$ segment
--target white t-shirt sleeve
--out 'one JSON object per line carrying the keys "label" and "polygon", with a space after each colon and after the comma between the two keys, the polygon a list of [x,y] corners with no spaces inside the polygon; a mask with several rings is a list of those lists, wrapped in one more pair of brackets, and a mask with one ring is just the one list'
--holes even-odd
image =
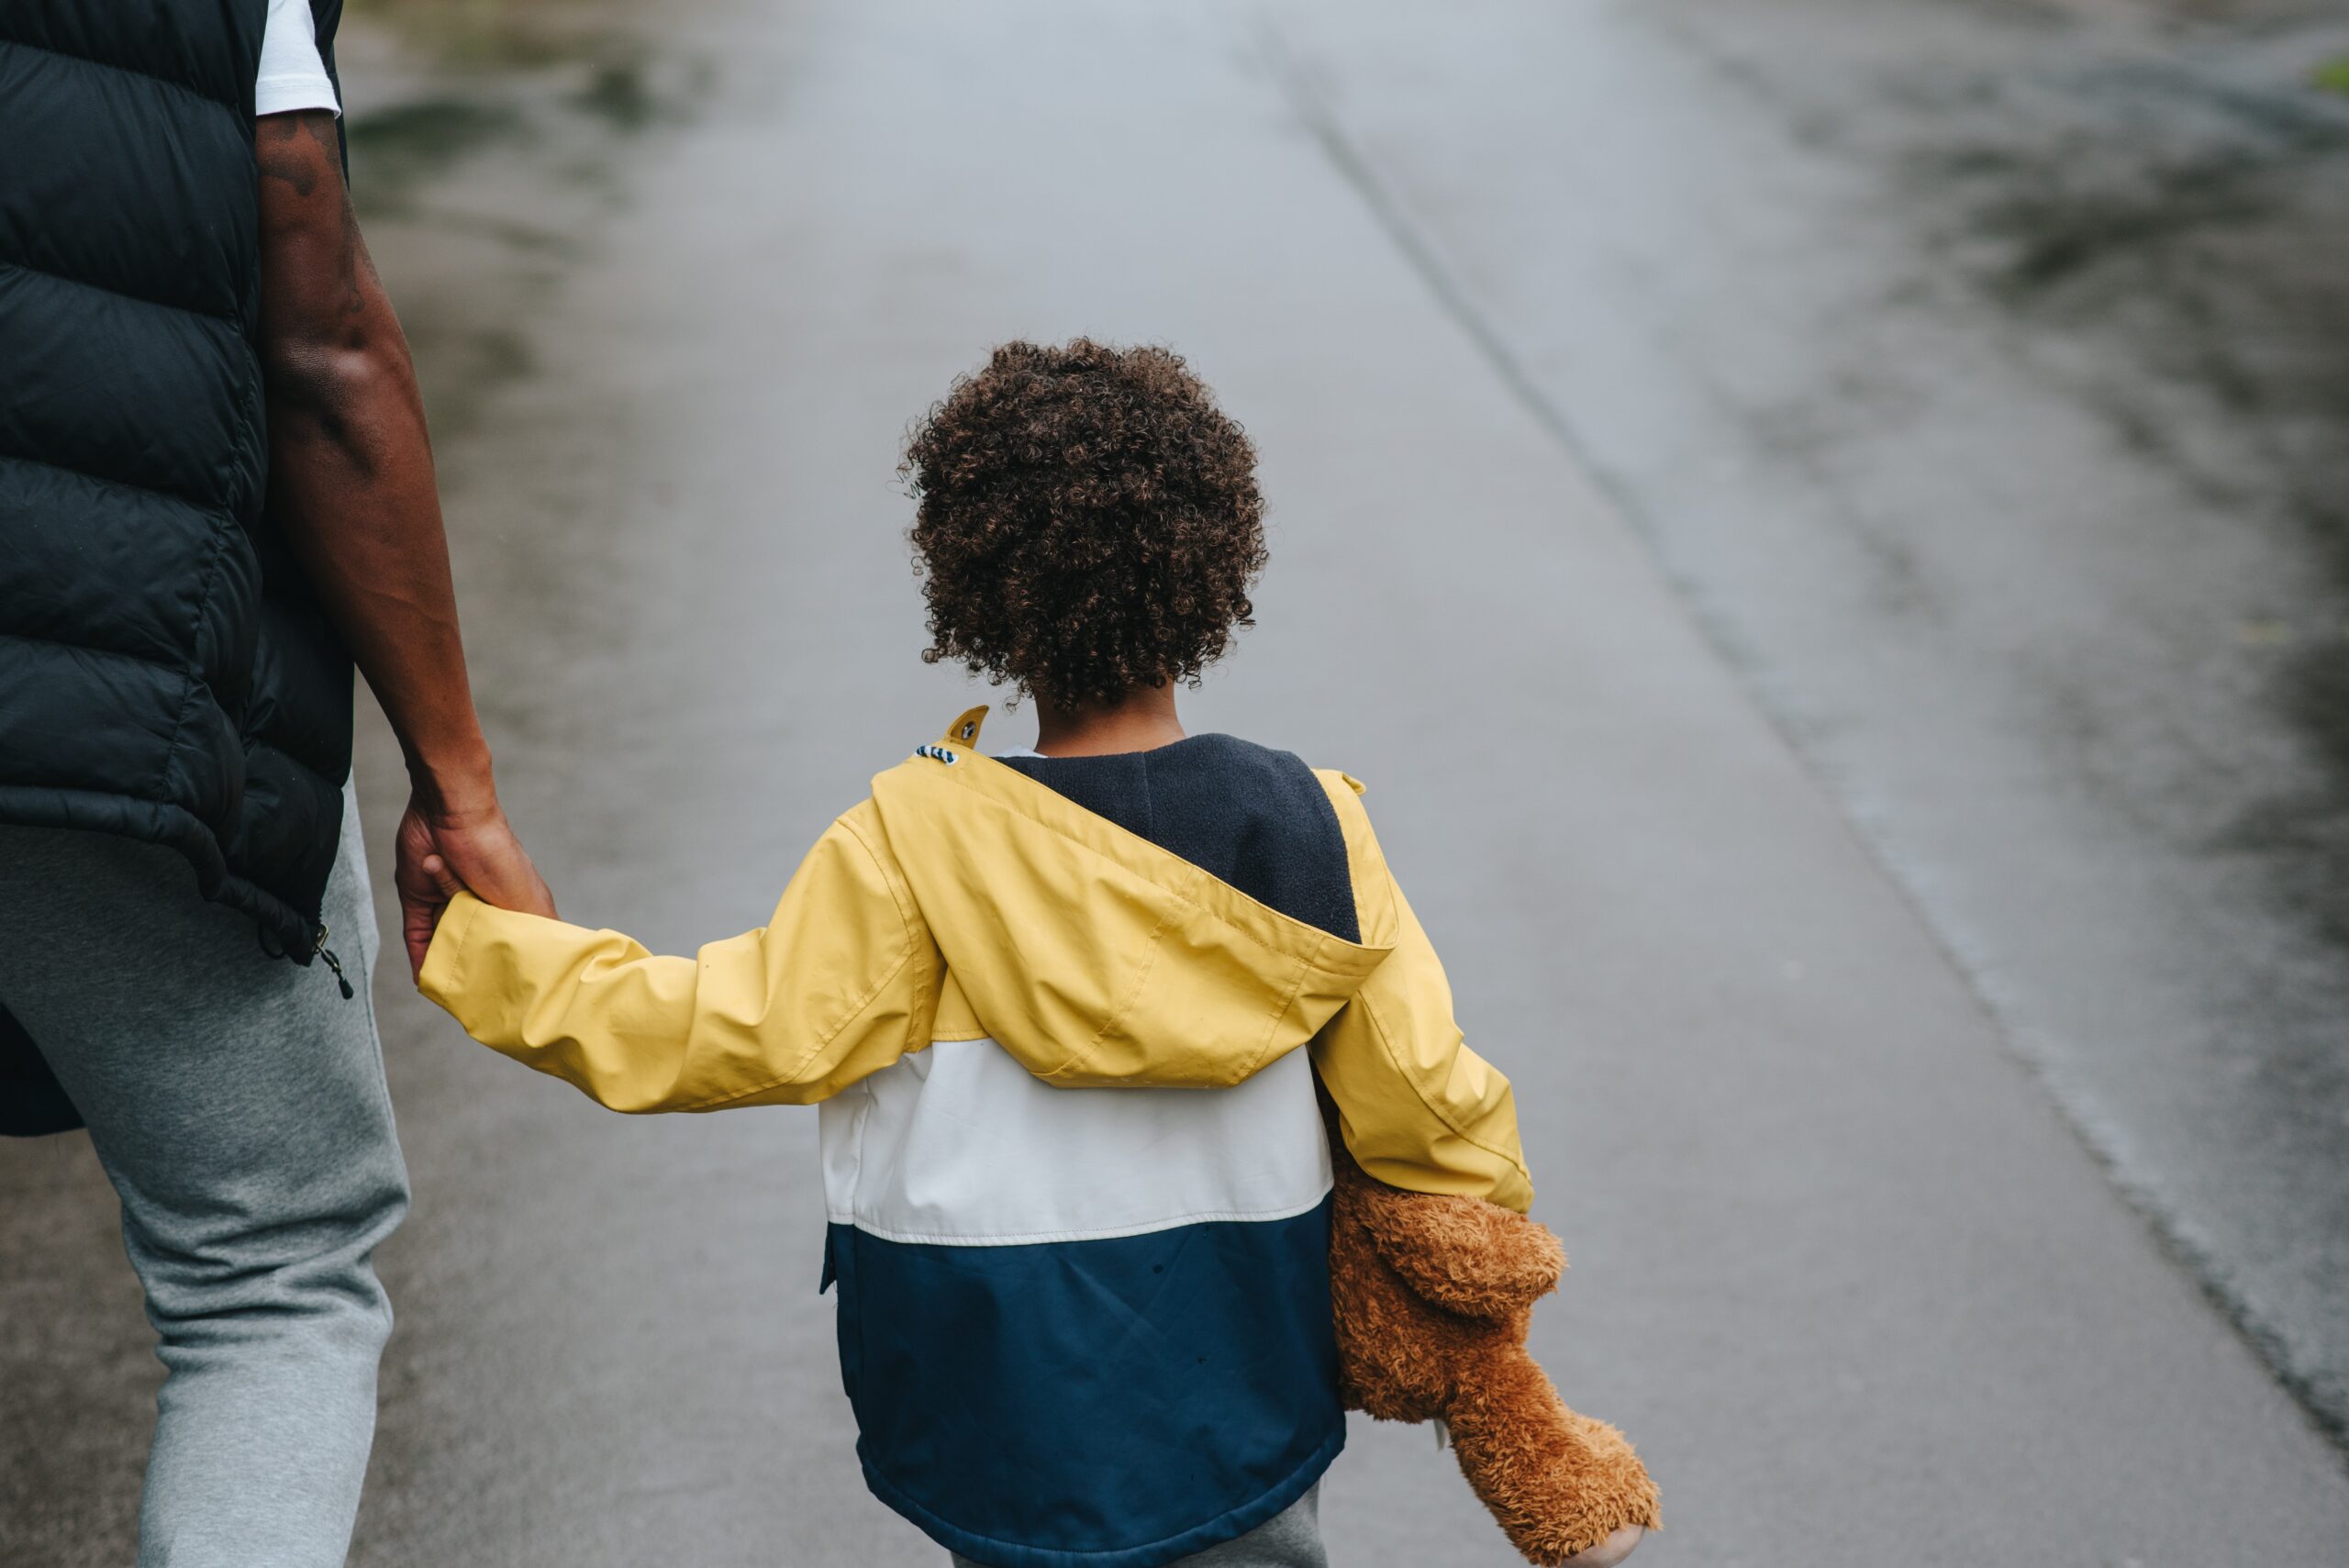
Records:
{"label": "white t-shirt sleeve", "polygon": [[255,108],[256,117],[322,108],[340,114],[340,105],[316,43],[315,20],[307,0],[269,0],[256,82]]}

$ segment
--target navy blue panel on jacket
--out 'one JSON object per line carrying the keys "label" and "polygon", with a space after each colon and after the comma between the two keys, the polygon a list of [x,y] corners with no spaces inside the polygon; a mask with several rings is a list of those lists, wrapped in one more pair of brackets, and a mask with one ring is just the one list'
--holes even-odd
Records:
{"label": "navy blue panel on jacket", "polygon": [[[1152,1568],[1237,1537],[1287,1507],[1317,1481],[1345,1440],[1328,1284],[1330,1164],[1308,1062],[1297,1051],[1237,1087],[1220,1090],[1054,1089],[1038,1083],[990,1039],[942,1040],[853,1085],[823,1106],[829,1280],[837,1281],[842,1378],[859,1418],[859,1453],[873,1491],[943,1545],[995,1568]],[[1319,782],[1297,758],[1212,734],[1145,753],[1084,759],[1003,758],[1023,775],[1199,866],[1281,912],[1353,940],[1358,929],[1342,831]]]}
{"label": "navy blue panel on jacket", "polygon": [[[351,739],[351,662],[271,520],[258,325],[261,290],[253,95],[267,0],[9,0],[0,6],[0,822],[123,833],[176,849],[194,869],[189,890],[250,914],[267,943],[309,963],[339,834]],[[0,1030],[0,1097],[43,1076],[18,1038]],[[340,0],[311,0],[328,75]],[[0,1115],[0,1126],[57,1119],[47,1106],[36,1116]]]}
{"label": "navy blue panel on jacket", "polygon": [[1091,811],[1199,867],[1273,909],[1352,941],[1359,940],[1359,927],[1342,830],[1320,783],[1300,758],[1229,736],[1209,732],[1147,751],[1093,757],[1006,756],[1001,762]]}
{"label": "navy blue panel on jacket", "polygon": [[860,1422],[859,1453],[874,1494],[950,1549],[1001,1568],[1151,1568],[1232,1539],[1286,1509],[1316,1482],[1344,1444],[1327,1272],[1330,1218],[1327,1204],[1284,1221],[1199,1224],[1131,1237],[1059,1244],[952,1247],[888,1241],[841,1223],[829,1229],[840,1305],[843,1376]]}

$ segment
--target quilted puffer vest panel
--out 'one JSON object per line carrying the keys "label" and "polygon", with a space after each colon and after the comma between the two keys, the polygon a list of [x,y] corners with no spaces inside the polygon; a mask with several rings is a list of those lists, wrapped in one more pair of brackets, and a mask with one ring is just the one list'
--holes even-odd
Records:
{"label": "quilted puffer vest panel", "polygon": [[[351,664],[269,517],[262,384],[256,342],[260,285],[252,95],[267,0],[9,0],[0,7],[0,821],[117,832],[176,848],[195,869],[194,891],[251,914],[268,940],[308,962],[338,837],[351,734]],[[313,5],[328,64],[341,0]]]}

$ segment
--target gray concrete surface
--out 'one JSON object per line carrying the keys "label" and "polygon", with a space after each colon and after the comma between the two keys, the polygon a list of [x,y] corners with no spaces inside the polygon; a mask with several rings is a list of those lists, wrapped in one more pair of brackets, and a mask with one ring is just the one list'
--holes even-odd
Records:
{"label": "gray concrete surface", "polygon": [[[1640,1440],[1665,1488],[1668,1527],[1638,1562],[1762,1564],[2335,1564],[2349,1539],[2349,1476],[2257,1354],[2120,1194],[2026,1062],[2056,1063],[2029,960],[2072,922],[2036,923],[2050,882],[2128,919],[2100,950],[2101,973],[2145,984],[2164,906],[2110,869],[2133,861],[2063,799],[2063,758],[1971,720],[2012,678],[1976,645],[1950,647],[1943,623],[2003,626],[2015,644],[2128,630],[2134,602],[2081,598],[2122,557],[2010,515],[2035,471],[2085,505],[2164,520],[2006,355],[2049,354],[2118,377],[2117,340],[2014,323],[1961,271],[1906,316],[1899,224],[1914,217],[1865,160],[1820,150],[1753,57],[1810,85],[1861,95],[1868,72],[1975,50],[1994,75],[2032,14],[1914,4],[1897,28],[1819,0],[1412,9],[720,1],[610,11],[455,8],[347,58],[371,233],[428,369],[472,642],[511,806],[573,916],[681,947],[754,922],[828,816],[971,697],[915,657],[921,628],[891,478],[906,418],[993,339],[1085,332],[1167,340],[1192,356],[1260,440],[1275,516],[1259,627],[1193,703],[1193,725],[1289,746],[1368,780],[1382,836],[1444,950],[1472,1037],[1517,1078],[1542,1192],[1575,1260],[1536,1346],[1570,1397]],[[395,1093],[418,1189],[414,1218],[384,1261],[402,1311],[355,1561],[364,1564],[928,1563],[938,1554],[863,1494],[815,1293],[818,1173],[804,1113],[624,1121],[467,1044],[429,1006],[384,997]],[[12,1567],[123,1560],[152,1374],[108,1194],[71,1140],[0,1148],[0,1558]],[[1425,1432],[1363,1427],[1324,1502],[1335,1560],[1350,1564],[1499,1564],[1511,1559]],[[1700,393],[1756,377],[1811,416],[1838,462],[1791,472]],[[1901,527],[1949,582],[1905,620],[1841,553],[1854,516]],[[2082,1034],[2076,1073],[2044,1068],[2076,1110],[2149,1083],[2191,1103],[2193,1052],[2151,1045],[2134,1068],[2092,1065],[2138,1024]],[[2186,547],[2121,584],[2147,595],[2200,585],[2221,626],[2235,579]],[[2240,1158],[2154,1136],[2138,1160],[2184,1190]],[[1847,463],[1914,485],[1879,513],[1821,513]],[[380,821],[397,803],[397,765],[370,730],[362,794]],[[2021,842],[1982,862],[2003,811],[2046,814]],[[1900,350],[1863,355],[1852,296]],[[1905,444],[1871,435],[1883,408],[1906,411]]]}
{"label": "gray concrete surface", "polygon": [[2309,87],[2314,63],[2349,50],[2341,6],[2258,6],[2259,26],[2156,26],[2142,11],[1851,0],[1644,0],[1639,5],[1464,6],[1437,30],[1330,6],[1284,28],[1331,133],[1538,405],[1635,521],[1720,649],[1801,749],[2122,1183],[2335,1431],[2349,1430],[2349,389],[2340,347],[2349,317],[2349,101]]}

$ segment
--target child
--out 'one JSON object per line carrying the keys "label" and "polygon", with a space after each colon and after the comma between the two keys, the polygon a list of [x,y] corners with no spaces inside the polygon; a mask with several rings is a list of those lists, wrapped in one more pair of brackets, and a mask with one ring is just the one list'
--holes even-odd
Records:
{"label": "child", "polygon": [[1037,750],[983,755],[977,708],[874,784],[814,845],[765,927],[684,957],[655,957],[623,936],[496,910],[458,893],[433,940],[420,984],[483,1042],[629,1113],[819,1102],[829,1239],[822,1279],[837,1286],[840,1360],[871,1490],[963,1561],[1010,1568],[1152,1568],[1212,1551],[1216,1564],[1319,1565],[1315,1488],[1344,1439],[1328,1278],[1330,1165],[1317,1080],[1359,1162],[1394,1186],[1483,1197],[1522,1212],[1531,1199],[1508,1081],[1462,1044],[1437,957],[1389,875],[1352,780],[1226,735],[1185,736],[1173,700],[1252,618],[1247,591],[1266,557],[1251,443],[1174,354],[1075,340],[1060,349],[1009,343],[930,413],[907,452],[935,661],[951,658],[1033,697]]}

